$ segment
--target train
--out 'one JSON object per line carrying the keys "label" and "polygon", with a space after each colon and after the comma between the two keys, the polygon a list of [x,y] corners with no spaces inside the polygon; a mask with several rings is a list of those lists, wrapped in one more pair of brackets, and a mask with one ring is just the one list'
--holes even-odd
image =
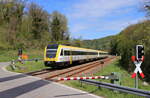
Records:
{"label": "train", "polygon": [[83,48],[70,46],[66,45],[56,44],[49,44],[45,47],[44,54],[44,62],[45,66],[58,67],[67,65],[71,65],[73,63],[81,61],[87,61],[94,60],[106,57],[107,55],[108,57],[108,52],[97,50]]}

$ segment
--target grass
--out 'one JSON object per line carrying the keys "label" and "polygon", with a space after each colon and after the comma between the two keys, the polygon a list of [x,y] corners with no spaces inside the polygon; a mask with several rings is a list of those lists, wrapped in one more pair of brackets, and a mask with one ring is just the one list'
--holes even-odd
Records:
{"label": "grass", "polygon": [[41,69],[48,68],[47,66],[46,68],[44,64],[43,61],[37,61],[39,62],[31,61],[28,61],[24,62],[24,64],[18,63],[15,64],[16,68],[14,71],[11,66],[7,66],[7,70],[21,73],[29,72],[39,70]]}
{"label": "grass", "polygon": [[1,50],[0,53],[0,62],[4,62],[11,61],[13,59],[17,59],[17,51],[14,50],[6,51]]}
{"label": "grass", "polygon": [[[18,58],[18,50],[7,50],[9,51],[4,50],[6,51],[2,50],[0,52],[0,62],[4,62],[11,61],[13,58],[14,60]],[[37,50],[33,49],[29,49],[31,50],[23,50],[23,54],[27,54],[29,58],[29,59],[36,58],[43,58],[43,54],[44,50],[39,50],[35,49]]]}
{"label": "grass", "polygon": [[[21,73],[33,71],[42,69],[44,68],[48,68],[46,67],[45,67],[43,61],[37,61],[39,62],[31,61],[25,61],[24,64],[18,63],[14,64],[16,65],[16,69],[14,71],[11,66],[9,66],[6,68],[10,71],[18,72]],[[0,62],[5,62],[10,61],[14,59],[14,60],[18,59],[17,53],[19,52],[16,50],[11,50],[9,51],[0,51]],[[31,49],[29,50],[23,50],[23,54],[29,55],[28,56],[29,58],[27,59],[39,58],[43,58],[43,54],[45,52],[43,52],[44,50]]]}
{"label": "grass", "polygon": [[[85,91],[90,92],[97,95],[102,96],[106,98],[145,98],[143,97],[134,95],[125,93],[115,92],[111,90],[103,88],[100,88],[100,89],[97,87],[90,85],[82,83],[82,86],[81,83],[79,81],[71,80],[73,81],[68,81],[63,83],[65,84],[72,87],[80,89]],[[126,86],[134,88],[134,79],[131,78],[131,74],[130,74],[122,68],[119,65],[119,60],[117,60],[112,63],[103,68],[103,70],[98,72],[99,73],[94,74],[95,76],[102,75],[107,75],[111,73],[112,72],[119,72],[121,75],[121,80],[122,86]],[[139,89],[150,90],[150,85],[148,86],[146,86],[142,85],[142,81],[140,79],[139,84]],[[105,82],[109,82],[110,84],[110,81],[108,80],[97,80],[100,81]]]}

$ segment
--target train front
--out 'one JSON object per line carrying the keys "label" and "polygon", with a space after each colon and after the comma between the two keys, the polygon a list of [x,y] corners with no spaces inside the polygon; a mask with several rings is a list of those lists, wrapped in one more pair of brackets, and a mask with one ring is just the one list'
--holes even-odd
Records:
{"label": "train front", "polygon": [[57,58],[56,57],[57,52],[59,44],[58,46],[58,44],[54,44],[52,45],[48,45],[45,47],[44,56],[44,62],[45,66],[55,66]]}

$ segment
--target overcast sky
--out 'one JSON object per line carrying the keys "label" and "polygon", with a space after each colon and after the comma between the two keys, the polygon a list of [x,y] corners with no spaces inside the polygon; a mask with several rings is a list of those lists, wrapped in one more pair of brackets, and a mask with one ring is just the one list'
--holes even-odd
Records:
{"label": "overcast sky", "polygon": [[145,14],[142,10],[143,4],[143,0],[29,0],[31,3],[31,1],[36,3],[41,6],[50,13],[51,13],[54,11],[58,11],[66,16],[68,20],[69,31],[71,32],[71,37],[73,38],[77,38],[81,37],[83,39],[94,39],[101,38],[106,36],[118,34],[119,32],[129,25],[134,24],[140,21],[145,20]]}

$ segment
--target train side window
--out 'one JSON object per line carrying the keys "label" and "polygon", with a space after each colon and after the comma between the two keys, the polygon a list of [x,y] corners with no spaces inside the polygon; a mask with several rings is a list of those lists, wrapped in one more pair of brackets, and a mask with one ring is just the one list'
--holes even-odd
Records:
{"label": "train side window", "polygon": [[68,51],[68,55],[72,54],[71,53],[71,51]]}
{"label": "train side window", "polygon": [[[90,52],[78,51],[72,51],[72,55],[98,55],[98,52]],[[69,53],[64,53],[67,54]]]}
{"label": "train side window", "polygon": [[72,51],[72,55],[76,55],[76,51]]}
{"label": "train side window", "polygon": [[65,49],[64,53],[65,57],[67,55],[67,51]]}
{"label": "train side window", "polygon": [[65,49],[64,54],[65,55],[67,56],[70,55],[70,51],[66,51]]}

